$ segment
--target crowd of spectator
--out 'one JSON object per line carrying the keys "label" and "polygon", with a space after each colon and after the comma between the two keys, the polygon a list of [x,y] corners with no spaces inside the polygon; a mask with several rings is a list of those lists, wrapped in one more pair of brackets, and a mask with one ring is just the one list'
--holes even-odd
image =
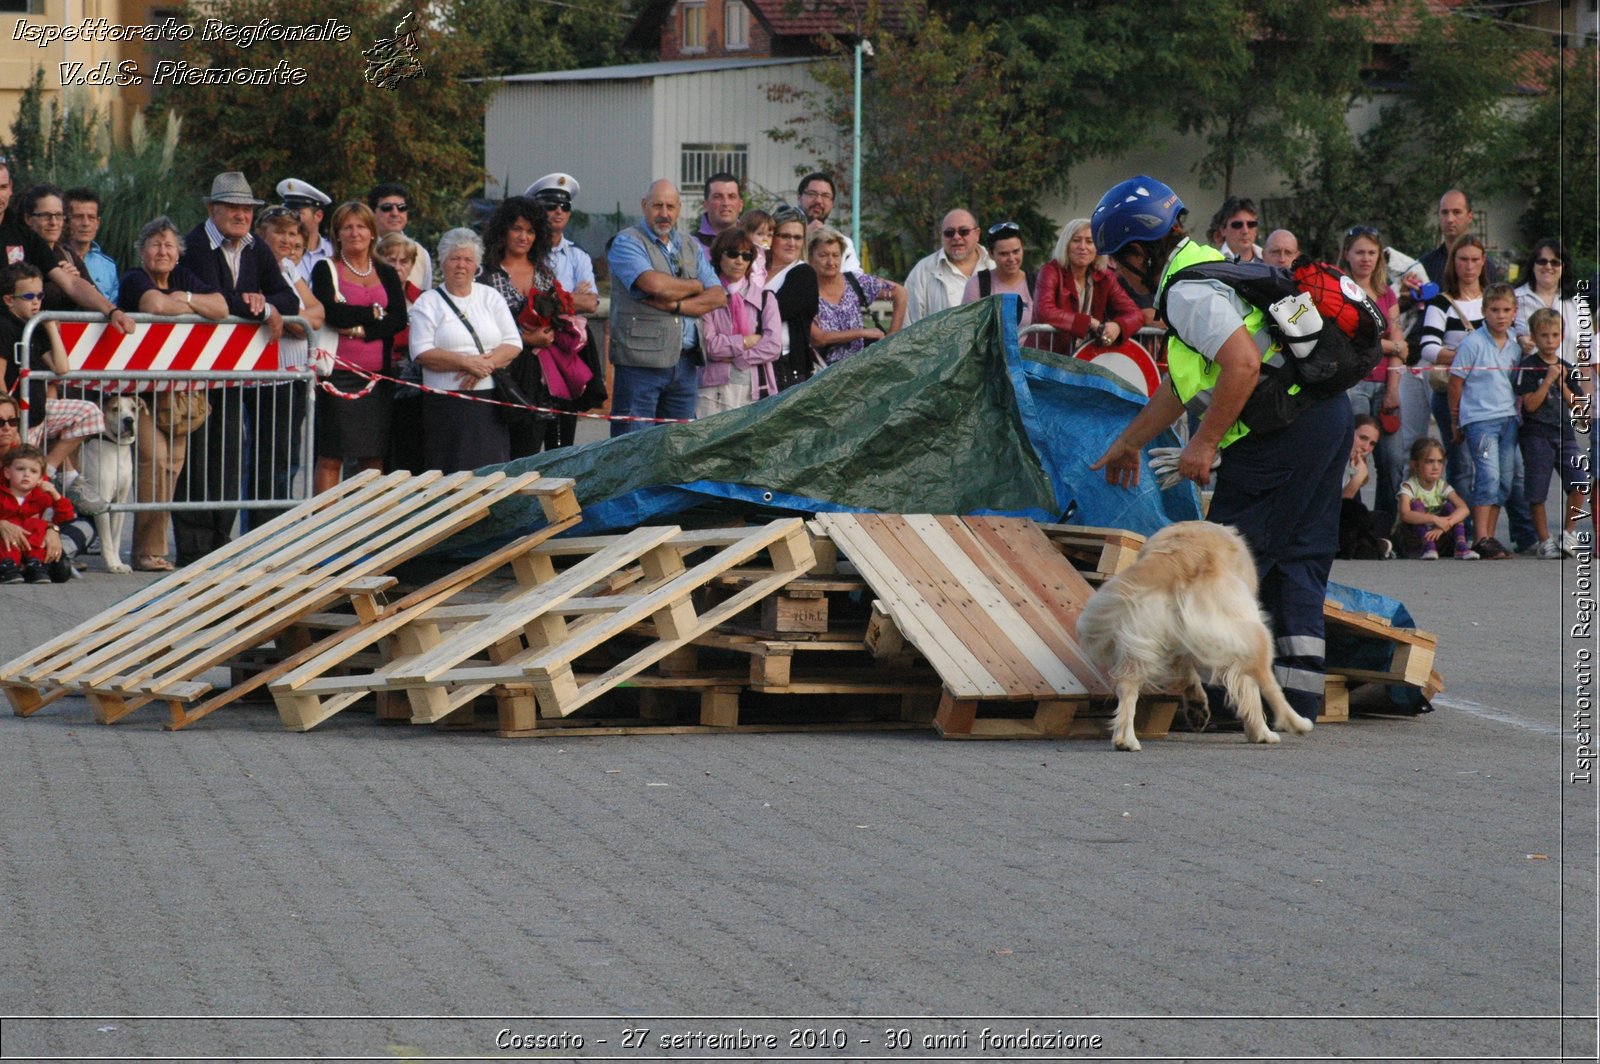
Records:
{"label": "crowd of spectator", "polygon": [[[205,200],[207,219],[186,234],[163,216],[145,225],[125,273],[96,241],[101,200],[89,189],[34,185],[13,198],[9,171],[0,163],[0,233],[11,265],[0,274],[0,356],[7,390],[28,406],[31,444],[43,455],[43,476],[87,514],[106,504],[73,475],[73,451],[105,427],[98,405],[21,377],[14,349],[28,320],[42,310],[96,310],[125,333],[136,328],[122,312],[257,321],[278,343],[285,369],[323,361],[311,454],[300,455],[305,393],[300,387],[156,391],[140,411],[138,502],[191,499],[220,505],[171,514],[141,510],[134,525],[135,567],[154,571],[192,561],[230,538],[239,499],[288,499],[295,469],[311,466],[315,491],[329,490],[352,468],[463,471],[573,444],[578,414],[610,403],[611,435],[740,408],[809,379],[904,327],[957,305],[1010,293],[1024,344],[1067,355],[1119,348],[1136,339],[1160,356],[1158,293],[1097,251],[1088,218],[1069,220],[1038,270],[1028,268],[1022,226],[1004,219],[985,226],[965,207],[946,211],[932,235],[938,245],[899,282],[864,271],[853,240],[829,224],[837,189],[825,172],[805,176],[792,203],[746,205],[739,177],[719,172],[704,182],[702,214],[680,227],[681,190],[656,180],[640,200],[640,219],[609,240],[610,329],[596,327],[600,298],[592,258],[565,235],[581,187],[572,175],[552,172],[498,205],[481,228],[447,231],[433,254],[407,234],[409,190],[388,182],[342,204],[300,178],[278,182],[280,204],[268,206],[237,171],[217,175]],[[1464,193],[1451,189],[1439,201],[1440,244],[1414,262],[1387,245],[1378,226],[1350,227],[1337,263],[1384,313],[1383,361],[1349,393],[1359,419],[1346,497],[1370,484],[1375,505],[1352,518],[1350,549],[1378,557],[1403,549],[1420,556],[1509,557],[1491,523],[1505,505],[1515,548],[1553,558],[1572,548],[1581,471],[1572,424],[1586,420],[1593,375],[1581,371],[1593,319],[1575,290],[1571,259],[1557,240],[1538,241],[1520,272],[1521,287],[1503,292]],[[1258,244],[1260,211],[1249,197],[1230,196],[1212,216],[1207,236],[1229,261],[1289,268],[1302,254],[1296,234],[1280,227]],[[30,364],[66,374],[61,335],[52,323],[33,331]],[[1574,503],[1553,532],[1541,501],[1555,472]],[[0,521],[0,546],[21,546]],[[507,397],[541,409],[508,409]]]}

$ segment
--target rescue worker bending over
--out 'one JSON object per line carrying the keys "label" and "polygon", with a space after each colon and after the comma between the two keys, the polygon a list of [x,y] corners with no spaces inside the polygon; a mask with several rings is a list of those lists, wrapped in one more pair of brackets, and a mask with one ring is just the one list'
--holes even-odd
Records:
{"label": "rescue worker bending over", "polygon": [[1184,279],[1164,291],[1170,278],[1186,266],[1223,259],[1217,250],[1189,239],[1182,224],[1187,210],[1171,187],[1141,175],[1111,188],[1090,217],[1097,248],[1140,277],[1165,301],[1169,326],[1168,376],[1147,404],[1091,468],[1105,470],[1108,483],[1130,487],[1140,483],[1141,449],[1188,410],[1201,418],[1179,460],[1181,476],[1205,487],[1218,470],[1208,520],[1237,527],[1255,553],[1261,602],[1271,619],[1275,640],[1275,675],[1295,711],[1315,721],[1323,702],[1325,650],[1323,604],[1337,543],[1342,476],[1352,442],[1353,418],[1349,401],[1342,393],[1306,404],[1286,427],[1253,434],[1240,415],[1263,378],[1263,364],[1280,365],[1282,357],[1267,328],[1266,315],[1220,281]]}

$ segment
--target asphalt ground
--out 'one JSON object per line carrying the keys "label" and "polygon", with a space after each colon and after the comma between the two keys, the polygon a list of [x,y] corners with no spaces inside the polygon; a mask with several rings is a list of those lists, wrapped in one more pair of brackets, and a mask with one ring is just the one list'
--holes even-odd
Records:
{"label": "asphalt ground", "polygon": [[[1593,565],[1519,560],[1337,563],[1334,579],[1401,598],[1422,627],[1438,633],[1446,691],[1422,717],[1364,714],[1271,747],[1246,745],[1238,732],[1179,733],[1127,755],[1102,742],[945,742],[930,733],[750,734],[510,740],[390,725],[350,711],[303,735],[283,732],[270,705],[233,706],[173,735],[153,708],[102,728],[81,699],[62,699],[29,718],[0,718],[0,1056],[18,1060],[942,1059],[1596,1059],[1596,790],[1573,726],[1595,640],[1572,635]],[[93,615],[149,578],[98,573],[68,584],[0,586],[0,662]]]}

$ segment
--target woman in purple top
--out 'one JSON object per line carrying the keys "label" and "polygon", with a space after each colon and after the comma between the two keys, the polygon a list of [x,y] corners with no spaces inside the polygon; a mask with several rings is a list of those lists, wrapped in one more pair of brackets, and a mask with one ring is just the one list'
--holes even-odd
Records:
{"label": "woman in purple top", "polygon": [[[893,282],[862,273],[844,273],[841,268],[845,237],[837,231],[825,226],[811,235],[808,244],[808,260],[817,277],[819,298],[818,312],[810,328],[811,345],[827,364],[832,365],[859,352],[868,344],[898,331],[904,323],[907,296],[904,288]],[[891,299],[893,307],[892,319],[887,330],[868,322],[869,305],[884,295]]]}

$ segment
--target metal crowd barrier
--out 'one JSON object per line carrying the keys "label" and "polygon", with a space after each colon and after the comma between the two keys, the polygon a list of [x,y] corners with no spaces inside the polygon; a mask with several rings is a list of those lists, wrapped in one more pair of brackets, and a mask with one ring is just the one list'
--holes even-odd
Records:
{"label": "metal crowd barrier", "polygon": [[[56,383],[58,399],[81,399],[107,410],[119,396],[134,400],[136,440],[132,443],[132,483],[124,501],[111,501],[111,511],[141,512],[284,510],[311,497],[314,460],[316,377],[299,357],[300,366],[284,368],[280,351],[277,369],[162,369],[118,367],[152,363],[158,353],[139,346],[141,328],[122,338],[115,353],[97,352],[95,361],[109,364],[59,376],[45,368],[31,368],[28,355],[34,330],[44,322],[106,324],[104,315],[81,312],[45,312],[28,321],[14,356],[26,374],[21,390],[32,380]],[[209,409],[204,419],[184,431],[177,423],[157,424],[169,396],[204,395]],[[263,326],[257,321],[231,317],[218,322],[197,315],[167,316],[132,314],[135,324]],[[68,349],[68,361],[76,368],[90,352]],[[285,320],[314,334],[305,318],[285,315]],[[37,411],[21,411],[24,438]],[[106,431],[113,441],[119,427],[110,411]]]}

